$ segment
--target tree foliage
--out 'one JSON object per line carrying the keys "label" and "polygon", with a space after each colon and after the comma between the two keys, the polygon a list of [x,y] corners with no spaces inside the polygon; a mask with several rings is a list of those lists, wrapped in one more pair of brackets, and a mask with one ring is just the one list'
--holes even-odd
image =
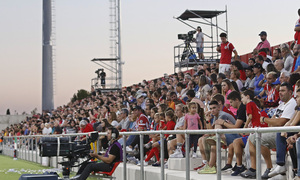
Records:
{"label": "tree foliage", "polygon": [[71,99],[71,102],[74,102],[78,100],[81,100],[88,97],[89,96],[89,92],[83,89],[81,89],[76,92],[78,93],[75,93]]}

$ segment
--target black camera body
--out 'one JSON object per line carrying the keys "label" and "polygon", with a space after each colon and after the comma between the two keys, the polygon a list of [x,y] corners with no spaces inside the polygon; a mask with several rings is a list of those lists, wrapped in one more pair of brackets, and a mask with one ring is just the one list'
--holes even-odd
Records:
{"label": "black camera body", "polygon": [[198,31],[190,31],[186,34],[178,34],[178,39],[179,39],[189,42],[193,41],[193,35]]}
{"label": "black camera body", "polygon": [[90,143],[97,141],[98,137],[98,132],[94,132],[90,134],[89,135],[87,139],[88,140],[73,142],[71,137],[42,137],[40,140],[39,146],[40,150],[40,156],[45,157],[61,156],[65,158],[68,158],[68,161],[59,162],[63,167],[63,171],[62,173],[65,179],[69,178],[71,168],[74,167],[78,166],[82,164],[76,165],[74,164],[79,161],[77,160],[80,158],[87,158],[87,160],[83,162],[84,163],[90,160],[91,158],[89,155],[90,151],[91,153],[91,148]]}

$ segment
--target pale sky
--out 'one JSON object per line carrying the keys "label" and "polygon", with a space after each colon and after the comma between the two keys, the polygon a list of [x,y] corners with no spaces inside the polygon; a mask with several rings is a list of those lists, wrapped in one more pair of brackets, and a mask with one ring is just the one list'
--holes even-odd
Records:
{"label": "pale sky", "polygon": [[[178,16],[187,9],[196,10],[224,10],[227,4],[228,12],[229,41],[233,43],[240,55],[250,52],[260,40],[258,35],[260,31],[265,30],[268,34],[268,39],[272,46],[292,40],[294,34],[293,30],[295,23],[298,18],[297,11],[300,6],[299,0],[282,1],[276,0],[270,1],[212,0],[214,1],[192,0],[121,0],[122,27],[122,58],[125,63],[123,67],[123,86],[130,85],[140,82],[144,79],[151,79],[161,76],[165,73],[173,73],[173,47],[183,42],[177,39],[177,34],[192,30],[172,17]],[[41,109],[42,75],[42,0],[0,0],[0,58],[1,62],[0,71],[1,88],[0,93],[0,114],[4,114],[9,107],[12,113],[16,110],[20,113],[24,111],[29,112],[35,108]],[[109,0],[56,0],[56,62],[55,107],[66,104],[77,90],[82,89],[90,90],[91,80],[96,76],[95,71],[99,66],[91,62],[91,59],[99,57],[109,57]],[[219,25],[225,24],[224,16],[220,16]],[[206,27],[201,25],[205,33]]]}

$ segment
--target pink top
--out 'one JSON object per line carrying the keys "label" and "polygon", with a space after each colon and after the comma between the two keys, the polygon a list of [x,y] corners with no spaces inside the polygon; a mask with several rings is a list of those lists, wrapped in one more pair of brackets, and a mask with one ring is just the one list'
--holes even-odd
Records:
{"label": "pink top", "polygon": [[196,113],[193,115],[189,113],[185,115],[185,120],[187,124],[187,130],[199,130],[199,126],[197,125],[199,125],[200,115],[199,117],[198,113]]}
{"label": "pink top", "polygon": [[257,46],[255,49],[259,50],[263,48],[268,48],[270,51],[270,44],[267,39],[265,41],[261,41]]}
{"label": "pink top", "polygon": [[227,96],[232,92],[232,90],[228,90],[225,95],[225,104],[228,104],[229,106],[230,111],[235,115],[237,115],[237,109],[232,107],[231,105],[230,107],[230,103],[228,99],[227,100]]}

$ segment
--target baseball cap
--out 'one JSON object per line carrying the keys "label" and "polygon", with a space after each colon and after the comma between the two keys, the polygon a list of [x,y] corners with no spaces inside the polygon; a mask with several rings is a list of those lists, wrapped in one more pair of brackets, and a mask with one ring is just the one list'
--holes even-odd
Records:
{"label": "baseball cap", "polygon": [[266,35],[267,37],[267,33],[265,31],[261,31],[259,35],[260,36]]}
{"label": "baseball cap", "polygon": [[259,63],[255,63],[253,67],[254,68],[258,68],[262,69],[262,65]]}
{"label": "baseball cap", "polygon": [[261,52],[257,55],[260,55],[266,57],[268,55],[266,53],[262,51],[263,52]]}

